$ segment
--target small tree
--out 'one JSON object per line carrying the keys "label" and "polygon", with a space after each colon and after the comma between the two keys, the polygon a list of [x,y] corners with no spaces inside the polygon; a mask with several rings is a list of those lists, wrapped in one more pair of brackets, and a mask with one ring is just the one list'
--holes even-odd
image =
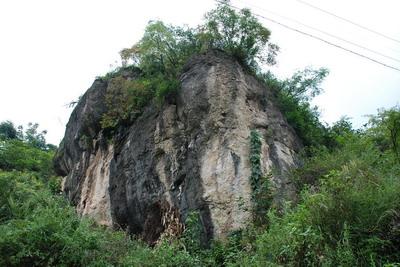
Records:
{"label": "small tree", "polygon": [[28,127],[25,132],[24,139],[26,142],[35,147],[44,150],[48,149],[47,148],[46,143],[45,136],[48,132],[45,130],[41,132],[38,132],[39,124],[37,123],[28,123]]}
{"label": "small tree", "polygon": [[326,134],[328,133],[326,128],[319,120],[319,113],[317,108],[312,106],[311,103],[312,98],[320,94],[322,90],[320,86],[323,80],[328,75],[328,70],[324,68],[316,69],[306,68],[305,70],[296,72],[291,78],[284,80],[279,80],[270,72],[260,76],[265,82],[268,88],[275,92],[280,109],[289,123],[294,129],[303,142],[304,146],[317,146],[326,145]]}
{"label": "small tree", "polygon": [[269,42],[270,31],[262,25],[249,9],[242,9],[237,13],[230,5],[228,0],[219,3],[217,8],[206,14],[206,21],[203,27],[203,40],[207,47],[221,49],[232,55],[241,63],[254,71],[258,69],[258,63],[275,64],[275,57],[279,49],[278,46]]}
{"label": "small tree", "polygon": [[141,40],[130,48],[123,49],[120,53],[122,61],[125,66],[130,60],[141,69],[146,75],[155,76],[161,74],[169,78],[176,78],[180,73],[182,67],[185,63],[188,57],[198,51],[200,47],[197,40],[195,30],[187,27],[175,27],[170,25],[166,25],[161,21],[150,21]]}
{"label": "small tree", "polygon": [[391,149],[395,155],[398,161],[400,161],[400,107],[397,106],[387,110],[383,109],[379,111],[378,115],[370,117],[369,124],[372,126],[369,130],[372,136],[374,141],[378,144],[381,150]]}
{"label": "small tree", "polygon": [[398,161],[400,161],[400,109],[399,107],[388,110],[387,113],[386,126],[389,132],[389,135],[392,149],[396,156]]}
{"label": "small tree", "polygon": [[329,73],[328,69],[324,68],[314,69],[308,67],[303,70],[295,72],[290,79],[285,80],[283,84],[282,92],[287,95],[295,99],[299,102],[307,102],[311,101],[314,97],[319,95],[322,91],[322,88],[320,86],[324,79]]}
{"label": "small tree", "polygon": [[16,139],[18,138],[18,134],[17,130],[14,125],[11,121],[5,121],[0,123],[0,139]]}

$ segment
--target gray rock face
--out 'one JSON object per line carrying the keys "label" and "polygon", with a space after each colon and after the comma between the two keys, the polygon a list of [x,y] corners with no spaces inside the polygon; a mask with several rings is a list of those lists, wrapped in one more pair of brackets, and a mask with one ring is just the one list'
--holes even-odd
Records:
{"label": "gray rock face", "polygon": [[[169,226],[168,216],[183,221],[190,210],[197,210],[200,215],[205,241],[214,237],[223,238],[231,231],[245,227],[252,220],[251,207],[251,188],[249,179],[251,171],[249,159],[250,145],[250,131],[256,129],[262,137],[261,165],[265,174],[272,172],[272,182],[276,193],[275,200],[279,201],[289,196],[293,190],[285,175],[286,170],[295,165],[296,153],[301,145],[293,130],[287,123],[274,103],[272,93],[253,77],[245,73],[239,64],[221,52],[214,51],[193,57],[187,64],[181,77],[182,87],[176,99],[159,107],[150,104],[131,125],[119,129],[110,142],[103,135],[99,122],[106,109],[104,100],[108,84],[98,79],[82,98],[72,114],[66,130],[66,134],[55,159],[55,164],[59,174],[65,176],[63,190],[82,215],[92,216],[101,224],[128,229],[130,233],[139,235],[150,243],[154,243]],[[126,74],[127,79],[135,78],[135,73]]]}

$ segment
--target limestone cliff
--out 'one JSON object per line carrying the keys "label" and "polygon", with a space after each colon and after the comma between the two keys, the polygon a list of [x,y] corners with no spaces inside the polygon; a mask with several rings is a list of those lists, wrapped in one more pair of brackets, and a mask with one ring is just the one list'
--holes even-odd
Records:
{"label": "limestone cliff", "polygon": [[[264,173],[273,172],[272,183],[276,192],[276,202],[291,193],[291,186],[285,175],[286,171],[295,164],[295,155],[301,145],[292,129],[287,123],[275,104],[273,94],[252,76],[247,74],[238,63],[221,52],[214,51],[195,56],[187,63],[181,76],[181,88],[176,99],[170,100],[160,106],[149,104],[138,118],[130,125],[119,128],[112,138],[105,138],[100,126],[100,119],[106,108],[104,101],[108,88],[108,82],[98,79],[79,101],[67,125],[65,136],[56,157],[55,162],[59,174],[65,176],[63,190],[80,214],[91,216],[101,224],[128,229],[130,233],[139,235],[149,242],[155,242],[168,226],[166,219],[169,215],[182,222],[191,210],[199,211],[206,241],[214,237],[224,237],[231,231],[243,227],[251,221],[251,188],[249,180],[251,170],[249,159],[250,144],[249,140],[250,130],[257,130],[262,137],[261,165]],[[127,79],[136,79],[134,71],[121,74]]]}

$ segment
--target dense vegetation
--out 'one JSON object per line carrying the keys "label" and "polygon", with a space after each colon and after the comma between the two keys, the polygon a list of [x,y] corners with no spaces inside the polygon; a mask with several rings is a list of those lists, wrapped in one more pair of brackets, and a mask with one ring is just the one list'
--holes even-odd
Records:
{"label": "dense vegetation", "polygon": [[388,111],[383,111],[371,119],[370,127],[362,130],[356,131],[347,128],[335,136],[338,145],[332,152],[323,147],[314,152],[314,156],[307,159],[303,167],[293,171],[292,175],[300,193],[299,203],[284,210],[282,214],[271,210],[268,216],[270,224],[267,230],[257,240],[256,262],[270,261],[282,264],[309,266],[380,266],[390,263],[400,263],[400,230],[399,226],[400,218],[400,167],[394,146],[389,144],[395,142],[389,133],[391,128],[400,128],[400,123],[391,123],[391,116],[399,116],[400,111],[397,107]]}
{"label": "dense vegetation", "polygon": [[[239,12],[235,11],[226,4],[219,4],[216,9],[206,14],[204,24],[194,28],[166,25],[160,21],[150,21],[141,40],[130,48],[123,49],[120,53],[122,58],[123,66],[101,78],[109,82],[110,88],[107,98],[108,111],[103,117],[102,124],[103,128],[112,129],[131,121],[137,117],[148,103],[154,100],[159,103],[172,99],[180,87],[179,77],[186,62],[193,55],[212,49],[219,49],[234,57],[249,72],[256,73],[260,71],[259,64],[263,63],[274,64],[278,47],[269,42],[270,33],[251,13],[248,9],[244,9]],[[121,73],[128,68],[137,70],[138,78],[134,80],[123,79]]]}
{"label": "dense vegetation", "polygon": [[[256,197],[257,218],[264,217],[241,231],[235,232],[225,241],[212,243],[209,249],[201,247],[199,239],[200,232],[198,215],[194,212],[186,222],[186,229],[180,238],[164,238],[153,249],[122,232],[105,229],[86,219],[79,218],[73,209],[59,193],[59,180],[52,176],[51,165],[52,149],[40,148],[26,139],[11,138],[1,129],[2,138],[0,150],[0,235],[0,266],[200,266],[259,266],[278,265],[301,266],[395,266],[400,260],[400,168],[398,151],[400,108],[392,108],[372,117],[368,128],[355,131],[343,120],[331,128],[338,145],[333,149],[322,147],[314,152],[314,156],[305,159],[304,166],[293,171],[292,178],[298,188],[300,197],[297,203],[288,204],[284,209],[271,208],[267,211],[264,202],[270,198]],[[262,177],[257,171],[257,158],[255,156],[253,176],[257,177],[253,186],[260,186]],[[257,136],[255,132],[253,138],[254,155],[257,155]],[[10,159],[14,154],[18,155],[14,165]],[[32,153],[41,157],[32,159]],[[18,146],[8,146],[17,142]]]}
{"label": "dense vegetation", "polygon": [[285,117],[291,126],[293,127],[297,134],[302,140],[305,146],[310,147],[324,145],[329,147],[333,145],[332,140],[329,135],[329,129],[322,124],[319,119],[319,113],[316,107],[312,107],[310,103],[313,98],[322,92],[320,85],[323,80],[328,74],[328,70],[324,68],[314,70],[310,68],[306,68],[305,70],[296,72],[291,78],[284,80],[277,79],[272,73],[268,72],[264,74],[259,74],[259,78],[266,84],[266,86],[276,94],[276,99],[281,111],[284,113]]}
{"label": "dense vegetation", "polygon": [[[253,130],[250,137],[251,184],[253,189],[254,221],[244,229],[232,233],[225,241],[214,241],[206,248],[200,245],[199,215],[194,211],[187,219],[185,229],[180,237],[165,237],[152,248],[121,231],[112,231],[99,226],[89,219],[80,218],[60,193],[60,179],[53,175],[52,160],[55,147],[46,143],[45,132],[38,132],[38,124],[30,124],[26,131],[10,122],[0,123],[0,266],[381,266],[400,266],[400,107],[384,110],[371,117],[366,128],[355,130],[345,117],[330,127],[320,122],[318,111],[310,105],[310,99],[321,92],[320,83],[327,74],[325,69],[316,70],[308,69],[294,74],[289,80],[279,80],[270,73],[262,74],[257,65],[265,61],[273,63],[277,47],[268,43],[269,32],[246,10],[236,12],[223,3],[206,15],[206,23],[197,29],[168,26],[158,21],[150,23],[141,41],[132,47],[121,52],[126,66],[103,77],[116,91],[106,99],[110,109],[103,119],[103,128],[113,128],[136,117],[145,105],[154,99],[162,102],[179,90],[178,76],[189,56],[211,48],[221,49],[232,56],[274,91],[279,105],[289,122],[301,138],[305,146],[302,166],[290,174],[298,192],[298,199],[281,207],[271,206],[271,193],[268,176],[260,171],[260,136]],[[137,73],[138,80],[124,79],[120,73],[127,69]]]}

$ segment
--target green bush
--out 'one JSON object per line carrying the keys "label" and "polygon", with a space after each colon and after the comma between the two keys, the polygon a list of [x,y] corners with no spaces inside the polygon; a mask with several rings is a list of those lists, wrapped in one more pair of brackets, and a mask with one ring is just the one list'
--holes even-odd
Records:
{"label": "green bush", "polygon": [[17,130],[14,125],[11,121],[4,121],[0,123],[0,140],[9,139],[16,139],[18,138],[18,134]]}
{"label": "green bush", "polygon": [[123,258],[121,266],[149,266],[147,267],[158,266],[172,267],[179,266],[204,266],[198,258],[194,257],[187,252],[181,249],[176,243],[172,242],[167,242],[165,241],[158,245],[152,249],[144,245],[133,249],[129,251],[127,255]]}
{"label": "green bush", "polygon": [[369,133],[373,139],[374,143],[376,143],[381,150],[391,149],[395,155],[400,164],[400,106],[396,106],[387,110],[381,109],[376,116],[370,116],[369,126],[371,126],[369,129]]}
{"label": "green bush", "polygon": [[305,70],[296,72],[291,78],[284,80],[277,79],[272,73],[268,72],[264,74],[259,74],[258,77],[264,82],[268,89],[275,93],[277,102],[281,111],[288,122],[294,129],[306,147],[315,147],[326,146],[331,143],[328,128],[321,123],[319,119],[319,113],[317,108],[311,106],[310,101],[316,96],[320,94],[322,90],[320,85],[328,73],[328,69],[322,68],[315,70],[307,67]]}
{"label": "green bush", "polygon": [[282,264],[294,265],[299,264],[303,266],[320,265],[338,266],[343,264],[343,260],[349,263],[343,266],[366,265],[373,263],[379,265],[390,262],[396,262],[400,260],[400,255],[397,249],[400,237],[398,229],[394,229],[393,222],[397,221],[400,208],[400,181],[394,181],[392,177],[384,177],[376,176],[371,173],[360,173],[359,165],[345,165],[341,172],[332,172],[325,177],[318,192],[305,191],[300,204],[293,209],[287,210],[284,216],[280,217],[273,213],[269,215],[270,227],[257,241],[257,257],[260,262],[272,261]]}
{"label": "green bush", "polygon": [[[123,234],[100,228],[89,220],[79,218],[73,209],[63,197],[53,195],[44,182],[34,173],[8,172],[0,172],[0,255],[0,266],[88,266],[92,265],[101,266],[117,265],[120,257],[126,253],[132,242]],[[103,262],[108,264],[99,264]]]}
{"label": "green bush", "polygon": [[278,46],[269,42],[270,31],[262,25],[249,9],[243,9],[238,12],[230,6],[229,1],[221,1],[215,9],[207,13],[205,17],[206,19],[205,23],[202,27],[203,30],[199,34],[204,47],[220,49],[237,59],[244,67],[254,73],[259,72],[259,63],[275,64],[275,57],[279,49]]}
{"label": "green bush", "polygon": [[[294,172],[294,176],[303,189],[298,205],[292,207],[288,206],[281,216],[276,210],[269,213],[269,227],[257,240],[257,251],[254,257],[257,263],[263,265],[269,262],[287,265],[304,266],[379,266],[400,261],[400,254],[398,250],[400,243],[400,232],[398,226],[400,210],[400,167],[396,160],[395,152],[389,148],[385,152],[378,148],[374,140],[374,132],[380,132],[371,128],[366,131],[345,139],[341,147],[332,152],[325,149],[317,153],[307,161],[304,167]],[[374,127],[387,127],[384,122]]]}
{"label": "green bush", "polygon": [[120,76],[118,76],[109,80],[108,91],[106,95],[105,102],[108,111],[103,116],[101,122],[102,127],[112,129],[119,125],[128,123],[135,119],[139,115],[141,114],[143,107],[149,103],[155,94],[150,81],[142,78],[135,80],[128,80]]}
{"label": "green bush", "polygon": [[35,147],[23,141],[16,139],[0,141],[0,169],[4,170],[35,171],[40,172],[44,175],[49,175],[52,171],[52,160],[54,152],[52,151],[45,151]]}

